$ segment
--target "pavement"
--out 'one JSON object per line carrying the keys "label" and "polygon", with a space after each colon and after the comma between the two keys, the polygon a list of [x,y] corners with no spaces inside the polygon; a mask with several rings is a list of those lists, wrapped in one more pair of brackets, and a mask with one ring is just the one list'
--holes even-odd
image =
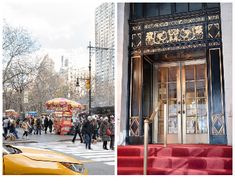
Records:
{"label": "pavement", "polygon": [[26,137],[22,138],[23,132],[24,131],[20,128],[17,128],[17,132],[18,132],[19,139],[17,139],[13,141],[7,140],[3,140],[3,143],[6,144],[10,144],[27,143],[31,143],[54,142],[68,141],[72,141],[73,135],[59,135],[52,133],[48,133],[48,131],[46,135],[44,131],[41,132],[41,135],[33,135],[35,134],[28,135],[27,140]]}

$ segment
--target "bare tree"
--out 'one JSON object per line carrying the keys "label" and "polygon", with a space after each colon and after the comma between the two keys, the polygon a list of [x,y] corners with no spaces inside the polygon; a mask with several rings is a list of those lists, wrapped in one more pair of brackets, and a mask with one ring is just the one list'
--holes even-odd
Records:
{"label": "bare tree", "polygon": [[24,111],[23,104],[23,97],[24,91],[28,85],[32,82],[34,76],[34,72],[38,66],[36,62],[29,56],[39,48],[37,44],[36,40],[32,39],[32,38],[28,31],[21,27],[15,28],[11,26],[4,22],[3,31],[3,39],[2,43],[3,55],[3,97],[4,109],[15,107],[20,112]]}
{"label": "bare tree", "polygon": [[3,85],[10,80],[19,75],[22,75],[22,68],[19,70],[15,70],[16,67],[19,62],[17,60],[30,54],[34,52],[39,49],[39,45],[37,44],[36,40],[32,39],[32,38],[28,31],[21,27],[15,28],[10,26],[6,23],[4,23],[3,30],[3,41],[2,45],[3,53]]}

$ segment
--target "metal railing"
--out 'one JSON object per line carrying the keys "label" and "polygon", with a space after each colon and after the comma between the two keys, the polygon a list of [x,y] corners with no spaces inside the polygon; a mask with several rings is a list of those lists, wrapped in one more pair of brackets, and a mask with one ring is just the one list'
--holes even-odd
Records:
{"label": "metal railing", "polygon": [[[145,119],[144,122],[144,175],[147,175],[148,161],[148,144],[149,134],[148,136],[149,128],[149,124],[152,123],[155,117],[159,110],[160,106],[160,102],[159,102],[156,110],[154,110],[150,117],[150,118]],[[167,132],[166,134],[167,126],[167,106],[168,105],[164,104],[164,147],[166,147],[167,139]]]}

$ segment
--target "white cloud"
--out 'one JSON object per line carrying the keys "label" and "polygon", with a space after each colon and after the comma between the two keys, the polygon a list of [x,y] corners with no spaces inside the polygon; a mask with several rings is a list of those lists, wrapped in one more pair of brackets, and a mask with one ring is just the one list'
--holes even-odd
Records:
{"label": "white cloud", "polygon": [[95,36],[94,37],[95,31],[94,27],[95,19],[95,8],[101,4],[101,1],[89,1],[59,0],[55,1],[37,0],[5,0],[3,6],[3,17],[9,25],[17,26],[21,26],[27,29],[40,42],[42,49],[38,52],[42,54],[42,55],[48,53],[55,61],[57,67],[59,66],[60,60],[62,55],[70,59],[71,61],[76,63],[79,62],[79,65],[84,66],[88,65],[88,51],[87,47],[90,40],[94,46]]}

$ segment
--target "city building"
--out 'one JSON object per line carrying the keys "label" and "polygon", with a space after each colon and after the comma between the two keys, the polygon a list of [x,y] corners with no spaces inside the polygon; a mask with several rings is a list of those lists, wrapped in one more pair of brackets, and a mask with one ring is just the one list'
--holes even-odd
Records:
{"label": "city building", "polygon": [[[232,145],[232,73],[232,3],[118,3],[117,55],[116,100],[115,104],[116,108],[118,143],[119,145],[132,144],[142,144],[144,132],[144,119],[149,118],[154,111],[158,110],[153,122],[150,126],[150,143],[163,143],[165,138],[164,133],[166,132],[167,144],[177,143],[180,144],[219,144]],[[167,119],[164,124],[164,114]]]}
{"label": "city building", "polygon": [[[95,53],[96,64],[95,69],[95,89],[96,89],[94,101],[94,107],[107,107],[114,106],[114,58],[115,50],[114,52],[115,38],[115,3],[104,3],[96,8],[95,17],[95,44],[96,48]],[[103,49],[106,48],[107,50]]]}

